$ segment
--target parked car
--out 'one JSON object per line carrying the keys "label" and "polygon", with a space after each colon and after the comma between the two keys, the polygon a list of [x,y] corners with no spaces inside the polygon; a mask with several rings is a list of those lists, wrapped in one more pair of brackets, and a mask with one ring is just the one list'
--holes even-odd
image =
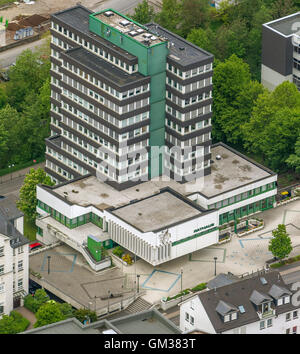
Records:
{"label": "parked car", "polygon": [[38,242],[34,242],[36,243],[33,243],[29,245],[30,249],[30,251],[32,251],[37,249],[43,246],[42,245],[42,244]]}

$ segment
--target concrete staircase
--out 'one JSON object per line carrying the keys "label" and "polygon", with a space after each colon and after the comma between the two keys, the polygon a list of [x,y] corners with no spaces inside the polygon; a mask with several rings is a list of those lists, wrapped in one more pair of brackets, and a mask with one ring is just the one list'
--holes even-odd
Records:
{"label": "concrete staircase", "polygon": [[131,304],[126,308],[126,311],[130,313],[136,313],[148,310],[152,305],[152,304],[143,299],[144,298],[139,297]]}

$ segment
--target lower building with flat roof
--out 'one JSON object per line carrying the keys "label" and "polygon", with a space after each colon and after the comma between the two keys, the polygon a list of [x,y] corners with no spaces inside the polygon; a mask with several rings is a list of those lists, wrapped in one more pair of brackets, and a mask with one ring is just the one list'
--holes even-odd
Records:
{"label": "lower building with flat roof", "polygon": [[89,175],[51,187],[42,185],[37,185],[37,211],[40,216],[36,222],[38,229],[37,238],[46,244],[63,241],[90,259],[86,251],[88,235],[95,236],[104,248],[110,248],[119,245],[154,266],[210,246],[219,242],[219,227],[229,222],[274,207],[277,190],[277,175],[271,171],[222,143],[218,143],[212,147],[212,171],[210,175],[183,184],[169,178],[155,178],[132,187],[120,191],[93,176]]}
{"label": "lower building with flat roof", "polygon": [[22,334],[149,334],[147,335],[156,334],[181,334],[180,329],[172,322],[165,317],[158,311],[155,309],[145,311],[128,315],[114,319],[107,319],[101,320],[88,324],[84,325],[75,318],[69,319],[23,332]]}

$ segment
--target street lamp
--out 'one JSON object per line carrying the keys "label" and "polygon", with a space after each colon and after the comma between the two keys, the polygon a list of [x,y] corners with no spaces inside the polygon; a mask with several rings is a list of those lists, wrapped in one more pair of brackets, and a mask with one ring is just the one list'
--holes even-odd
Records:
{"label": "street lamp", "polygon": [[50,262],[51,256],[47,256],[48,260],[48,274],[50,274]]}
{"label": "street lamp", "polygon": [[108,290],[108,314],[109,312],[109,300],[110,294],[110,290]]}
{"label": "street lamp", "polygon": [[181,267],[181,303],[183,298],[182,292],[183,290],[183,270]]}
{"label": "street lamp", "polygon": [[214,257],[215,265],[215,274],[214,274],[216,277],[216,265],[217,257]]}
{"label": "street lamp", "polygon": [[137,274],[137,293],[139,293],[139,282],[140,274]]}

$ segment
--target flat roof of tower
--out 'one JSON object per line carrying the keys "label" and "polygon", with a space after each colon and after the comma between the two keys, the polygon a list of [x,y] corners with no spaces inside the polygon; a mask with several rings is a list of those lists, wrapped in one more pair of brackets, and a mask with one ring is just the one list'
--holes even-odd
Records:
{"label": "flat roof of tower", "polygon": [[116,29],[120,32],[147,46],[151,46],[167,41],[157,36],[153,35],[146,27],[123,15],[112,9],[108,9],[92,15],[94,17],[98,19],[102,22]]}
{"label": "flat roof of tower", "polygon": [[141,80],[145,80],[146,76],[143,75],[138,72],[133,73],[129,74],[103,59],[80,46],[66,51],[62,55],[70,58],[74,60],[83,65],[89,69],[113,83],[119,86],[125,86],[137,82]]}
{"label": "flat roof of tower", "polygon": [[150,31],[158,36],[165,38],[169,41],[169,53],[168,57],[174,60],[180,64],[184,66],[191,65],[207,59],[213,59],[213,55],[199,47],[179,36],[171,32],[166,29],[155,23],[150,23],[145,25]]}
{"label": "flat roof of tower", "polygon": [[203,214],[203,212],[200,208],[190,201],[176,194],[170,190],[166,189],[160,193],[129,204],[111,211],[111,213],[121,219],[143,232],[157,231],[188,220],[194,218]]}
{"label": "flat roof of tower", "polygon": [[264,26],[268,27],[285,36],[289,36],[299,31],[300,16],[300,12],[298,12],[291,15],[286,16],[284,17],[264,24]]}
{"label": "flat roof of tower", "polygon": [[133,55],[120,48],[108,41],[97,35],[89,30],[89,16],[94,12],[86,8],[81,5],[76,5],[76,6],[54,13],[51,17],[55,18],[61,21],[74,29],[91,37],[100,44],[110,48],[111,50],[120,52],[126,58],[131,61],[135,61],[138,59]]}

